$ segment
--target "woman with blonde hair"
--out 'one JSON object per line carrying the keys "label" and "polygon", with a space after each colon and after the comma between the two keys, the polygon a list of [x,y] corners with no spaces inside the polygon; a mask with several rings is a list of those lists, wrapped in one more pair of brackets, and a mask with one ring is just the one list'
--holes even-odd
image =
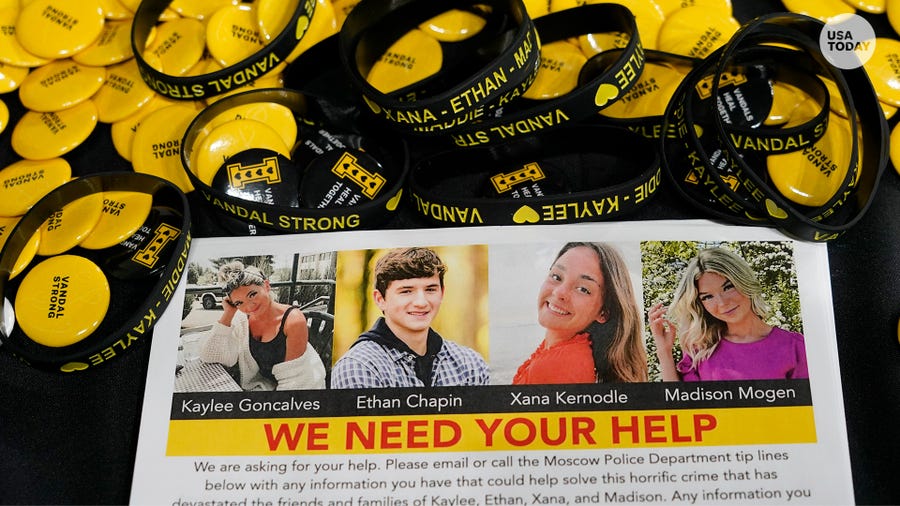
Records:
{"label": "woman with blonde hair", "polygon": [[[804,339],[801,334],[770,325],[765,321],[769,309],[763,297],[763,288],[754,270],[743,258],[724,248],[710,248],[702,250],[691,260],[683,273],[676,290],[671,309],[656,303],[649,312],[650,329],[656,344],[662,379],[666,381],[695,381],[806,378],[808,373]],[[676,365],[672,354],[677,336],[683,353],[681,361]]]}
{"label": "woman with blonde hair", "polygon": [[309,344],[307,322],[300,308],[277,302],[272,293],[270,282],[260,270],[253,266],[245,266],[241,261],[232,261],[221,266],[219,270],[219,282],[224,285],[223,314],[213,326],[212,332],[201,350],[200,358],[207,362],[216,362],[230,367],[238,364],[241,385],[244,390],[289,390],[325,388],[326,371],[318,352]]}
{"label": "woman with blonde hair", "polygon": [[518,368],[512,384],[584,383],[603,382],[644,382],[648,380],[646,355],[642,339],[642,320],[629,274],[619,252],[609,244],[588,242],[572,242],[565,245],[558,253],[538,293],[538,321],[545,330],[544,339],[530,357]]}

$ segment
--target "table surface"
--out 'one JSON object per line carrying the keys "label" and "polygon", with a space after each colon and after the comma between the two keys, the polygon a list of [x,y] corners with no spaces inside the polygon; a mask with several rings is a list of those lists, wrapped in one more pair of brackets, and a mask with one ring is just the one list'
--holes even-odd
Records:
{"label": "table surface", "polygon": [[[0,353],[0,503],[126,503],[129,496],[150,346],[141,346],[108,365],[75,375],[48,374],[30,369],[6,353]],[[900,226],[893,220],[900,218],[900,176],[889,166],[869,213],[848,233],[828,245],[836,328],[855,494],[858,503],[900,503],[900,488],[896,460],[900,452],[900,346],[898,342],[898,318],[900,314]],[[95,143],[72,154],[72,165],[93,166],[105,163],[107,168],[128,168],[126,161],[117,158],[102,124]],[[701,215],[669,193],[662,192],[650,205],[630,218],[634,219],[697,218]],[[735,15],[742,22],[762,13],[785,10],[778,1],[734,1]],[[402,212],[386,226],[393,228],[413,228],[427,226],[410,213]],[[870,18],[879,33],[889,29],[883,16]],[[8,138],[0,147],[8,152]]]}

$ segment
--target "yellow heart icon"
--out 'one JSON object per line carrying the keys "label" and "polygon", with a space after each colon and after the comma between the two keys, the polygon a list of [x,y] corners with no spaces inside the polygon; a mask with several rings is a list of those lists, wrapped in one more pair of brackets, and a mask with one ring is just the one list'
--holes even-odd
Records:
{"label": "yellow heart icon", "polygon": [[71,372],[80,371],[88,369],[89,365],[81,362],[69,362],[60,367],[60,372]]}
{"label": "yellow heart icon", "polygon": [[615,85],[607,83],[602,83],[598,88],[595,95],[595,104],[599,107],[603,107],[611,100],[617,97],[619,93],[618,89]]}
{"label": "yellow heart icon", "polygon": [[765,202],[766,209],[769,215],[774,218],[779,219],[784,219],[788,217],[787,213],[782,209],[774,202],[770,199],[766,199]]}
{"label": "yellow heart icon", "polygon": [[402,193],[402,188],[395,196],[388,200],[386,204],[386,209],[390,211],[396,210],[398,206],[401,199]]}
{"label": "yellow heart icon", "polygon": [[513,217],[513,221],[518,224],[531,223],[537,223],[540,219],[539,215],[534,209],[527,205],[523,205],[514,213]]}
{"label": "yellow heart icon", "polygon": [[304,36],[306,32],[310,25],[310,20],[308,16],[302,16],[298,18],[295,31],[295,40],[301,40]]}

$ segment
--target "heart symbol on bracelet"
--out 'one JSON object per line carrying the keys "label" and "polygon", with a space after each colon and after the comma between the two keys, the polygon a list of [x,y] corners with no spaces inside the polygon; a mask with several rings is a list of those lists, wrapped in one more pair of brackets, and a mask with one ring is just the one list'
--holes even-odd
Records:
{"label": "heart symbol on bracelet", "polygon": [[89,366],[87,364],[80,362],[69,362],[60,367],[60,372],[70,372],[86,370]]}
{"label": "heart symbol on bracelet", "polygon": [[614,99],[618,96],[619,92],[618,88],[615,85],[607,83],[603,83],[598,88],[595,95],[595,104],[599,107],[605,106],[610,100]]}
{"label": "heart symbol on bracelet", "polygon": [[765,199],[765,206],[768,213],[771,217],[778,219],[785,219],[788,217],[787,213],[774,202],[770,199]]}
{"label": "heart symbol on bracelet", "polygon": [[396,210],[398,206],[401,199],[402,193],[402,188],[395,196],[388,200],[386,204],[386,209],[390,211]]}
{"label": "heart symbol on bracelet", "polygon": [[539,222],[540,218],[538,214],[534,209],[527,205],[523,205],[514,213],[513,217],[513,221],[518,224],[533,223]]}

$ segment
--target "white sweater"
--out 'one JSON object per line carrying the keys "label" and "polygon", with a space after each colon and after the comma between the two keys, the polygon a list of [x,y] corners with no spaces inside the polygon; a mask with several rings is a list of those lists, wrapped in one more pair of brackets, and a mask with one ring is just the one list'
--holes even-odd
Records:
{"label": "white sweater", "polygon": [[305,352],[300,357],[273,365],[272,372],[277,381],[277,385],[259,373],[259,366],[251,354],[249,347],[249,321],[244,313],[237,312],[233,318],[231,326],[226,326],[218,322],[214,324],[210,334],[203,346],[199,356],[203,361],[220,363],[229,367],[238,364],[241,378],[241,386],[245,391],[262,390],[300,390],[325,388],[325,369],[323,363],[316,350],[308,343]]}

